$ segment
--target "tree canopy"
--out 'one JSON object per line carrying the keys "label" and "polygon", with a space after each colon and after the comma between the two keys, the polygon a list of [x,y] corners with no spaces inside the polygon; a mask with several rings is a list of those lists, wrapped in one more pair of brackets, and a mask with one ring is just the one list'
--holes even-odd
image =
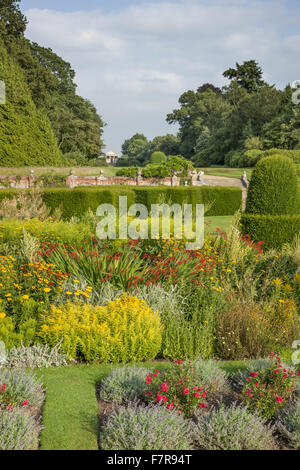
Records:
{"label": "tree canopy", "polygon": [[[51,131],[54,137],[55,151],[72,158],[75,164],[78,158],[81,164],[102,155],[104,144],[102,138],[104,123],[91,102],[79,96],[76,92],[77,87],[74,81],[75,73],[70,63],[65,61],[49,48],[42,47],[36,43],[32,43],[24,37],[27,21],[19,7],[19,1],[7,0],[0,0],[0,35],[2,42],[2,49],[25,82],[28,92],[37,112],[50,126]],[[8,90],[13,89],[13,84],[7,76],[7,72],[4,68],[4,61],[0,59],[0,79],[5,81]],[[4,129],[2,125],[2,141],[9,140],[9,136],[4,134]],[[25,148],[19,150],[26,154]],[[0,110],[3,114],[5,109]],[[13,121],[9,124],[13,126]]]}

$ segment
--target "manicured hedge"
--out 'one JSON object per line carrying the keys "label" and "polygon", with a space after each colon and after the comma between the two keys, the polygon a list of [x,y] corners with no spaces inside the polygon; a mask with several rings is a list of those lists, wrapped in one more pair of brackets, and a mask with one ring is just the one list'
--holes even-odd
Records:
{"label": "manicured hedge", "polygon": [[246,213],[266,215],[295,215],[300,214],[300,193],[298,180],[295,166],[290,158],[274,155],[273,157],[265,157],[258,162],[253,171],[249,187],[247,200]]}
{"label": "manicured hedge", "polygon": [[296,234],[300,234],[300,215],[269,215],[247,214],[243,214],[241,219],[242,227],[242,232],[245,234],[250,234],[252,239],[255,241],[265,241],[264,247],[268,249],[273,248],[281,248],[286,243],[292,242]]}
{"label": "manicured hedge", "polygon": [[[53,210],[62,204],[63,218],[67,220],[74,216],[79,216],[86,212],[89,208],[95,212],[98,206],[104,203],[108,203],[118,207],[119,196],[127,196],[128,200],[128,207],[135,203],[140,203],[146,205],[149,211],[151,204],[160,203],[197,204],[209,204],[213,202],[213,205],[206,215],[212,216],[223,215],[232,215],[241,207],[242,197],[242,193],[239,188],[223,187],[179,187],[175,188],[159,186],[155,187],[108,186],[99,188],[77,188],[73,189],[65,188],[47,188],[43,190],[45,204]],[[0,190],[0,201],[8,197],[12,197],[16,190],[6,190]]]}

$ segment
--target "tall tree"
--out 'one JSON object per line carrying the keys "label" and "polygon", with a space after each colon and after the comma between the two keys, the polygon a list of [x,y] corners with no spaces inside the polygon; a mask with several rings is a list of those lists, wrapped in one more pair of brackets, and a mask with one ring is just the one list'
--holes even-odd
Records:
{"label": "tall tree", "polygon": [[248,93],[252,93],[256,91],[261,87],[265,85],[265,83],[262,79],[263,74],[262,69],[255,60],[245,61],[243,64],[236,63],[236,68],[230,68],[223,73],[223,76],[236,83],[240,88],[244,88]]}
{"label": "tall tree", "polygon": [[22,36],[26,30],[27,20],[20,10],[19,6],[20,0],[1,0],[0,5],[0,33],[2,37],[6,42],[12,37],[14,38]]}

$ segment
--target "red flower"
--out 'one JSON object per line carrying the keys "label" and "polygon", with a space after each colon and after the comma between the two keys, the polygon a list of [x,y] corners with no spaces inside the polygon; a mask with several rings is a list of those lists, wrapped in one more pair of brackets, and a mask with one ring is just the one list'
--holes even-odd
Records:
{"label": "red flower", "polygon": [[197,398],[201,395],[200,394],[196,392],[192,394],[194,395],[193,396]]}
{"label": "red flower", "polygon": [[200,403],[199,407],[200,405],[200,408],[206,408],[206,404],[202,403]]}
{"label": "red flower", "polygon": [[24,400],[23,404],[22,402],[22,407],[24,407],[28,405],[28,400]]}
{"label": "red flower", "polygon": [[189,394],[190,390],[186,388],[185,387],[182,391],[183,394],[185,395]]}
{"label": "red flower", "polygon": [[172,402],[167,405],[167,409],[168,409],[172,410],[173,408],[173,402]]}
{"label": "red flower", "polygon": [[280,403],[283,401],[283,397],[276,395],[276,401]]}
{"label": "red flower", "polygon": [[146,379],[146,383],[149,384],[151,384],[152,379],[151,375],[148,375]]}
{"label": "red flower", "polygon": [[161,387],[161,391],[167,393],[168,393],[169,389],[168,383],[166,382],[164,383],[162,383]]}

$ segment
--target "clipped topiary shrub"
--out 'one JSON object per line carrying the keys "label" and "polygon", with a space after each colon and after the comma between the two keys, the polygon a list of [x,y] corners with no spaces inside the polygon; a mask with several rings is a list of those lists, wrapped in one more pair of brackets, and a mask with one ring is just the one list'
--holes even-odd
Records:
{"label": "clipped topiary shrub", "polygon": [[242,214],[241,221],[242,233],[250,235],[252,240],[257,241],[264,241],[263,247],[266,249],[280,249],[285,243],[292,243],[297,233],[300,233],[300,215],[269,215],[247,214]]}
{"label": "clipped topiary shrub", "polygon": [[39,443],[39,434],[42,428],[28,413],[20,409],[10,410],[0,411],[0,451],[17,450],[19,451],[24,450],[37,450]]}
{"label": "clipped topiary shrub", "polygon": [[142,367],[130,366],[126,366],[121,368],[116,369],[107,377],[101,382],[100,399],[109,402],[113,402],[118,404],[127,403],[136,399],[144,398],[145,382],[145,378],[149,372],[151,371]]}
{"label": "clipped topiary shrub", "polygon": [[249,187],[247,201],[246,214],[272,215],[276,216],[283,215],[295,215],[300,214],[300,195],[299,184],[295,167],[289,158],[281,156],[265,157],[258,162],[253,171]]}
{"label": "clipped topiary shrub", "polygon": [[192,443],[189,422],[177,413],[163,408],[159,406],[152,406],[144,407],[132,404],[127,407],[120,408],[118,412],[114,412],[108,420],[105,427],[100,434],[100,446],[102,450],[186,450],[190,449]]}
{"label": "clipped topiary shrub", "polygon": [[140,361],[155,358],[161,348],[162,334],[162,327],[159,314],[155,312],[143,301],[123,293],[122,297],[104,306],[95,306],[69,302],[58,307],[52,306],[51,311],[45,318],[39,334],[42,341],[50,346],[54,346],[62,340],[61,352],[71,359],[79,357],[87,361],[116,362]]}
{"label": "clipped topiary shrub", "polygon": [[273,428],[267,425],[265,420],[251,412],[245,407],[233,405],[227,408],[223,405],[218,409],[211,410],[211,413],[206,415],[202,414],[199,415],[193,429],[194,439],[196,446],[203,450],[268,450],[276,448],[273,436]]}
{"label": "clipped topiary shrub", "polygon": [[293,238],[300,232],[300,189],[296,169],[292,161],[288,157],[277,155],[273,155],[275,156],[263,158],[259,161],[253,171],[249,187],[247,201],[246,210],[241,219],[242,232],[250,236],[255,241],[264,241],[266,248],[280,248],[285,243],[292,242]]}
{"label": "clipped topiary shrub", "polygon": [[167,157],[166,156],[163,152],[157,151],[155,152],[153,152],[151,156],[150,161],[153,164],[162,164],[166,162],[167,161]]}

